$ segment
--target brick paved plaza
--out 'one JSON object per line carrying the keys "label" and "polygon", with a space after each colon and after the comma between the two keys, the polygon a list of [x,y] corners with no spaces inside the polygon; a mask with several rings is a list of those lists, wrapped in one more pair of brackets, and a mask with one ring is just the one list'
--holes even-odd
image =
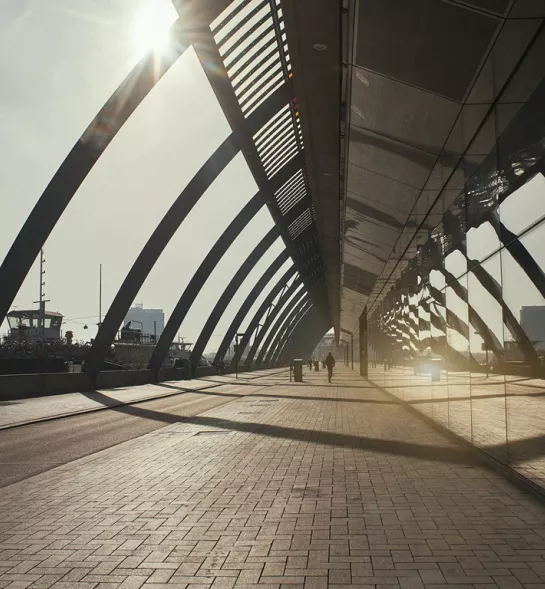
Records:
{"label": "brick paved plaza", "polygon": [[538,501],[480,463],[470,452],[449,440],[348,369],[338,369],[331,386],[324,373],[305,373],[304,384],[289,383],[287,373],[267,376],[251,383],[263,385],[259,391],[184,420],[138,406],[113,408],[165,423],[160,429],[0,490],[0,588],[19,589],[208,589],[327,589],[507,588],[545,588],[545,510]]}

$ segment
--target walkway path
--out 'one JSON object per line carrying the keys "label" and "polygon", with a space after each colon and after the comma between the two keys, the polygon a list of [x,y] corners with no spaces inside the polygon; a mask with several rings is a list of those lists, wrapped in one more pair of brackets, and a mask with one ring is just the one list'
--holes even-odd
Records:
{"label": "walkway path", "polygon": [[285,373],[259,380],[269,385],[256,393],[179,422],[139,407],[143,417],[165,420],[164,428],[0,490],[0,589],[140,589],[327,589],[400,589],[545,588],[545,510],[536,500],[475,461],[473,455],[440,435],[428,425],[350,371],[340,369],[329,386],[323,372],[309,374],[304,384],[289,384]]}
{"label": "walkway path", "polygon": [[[0,401],[0,430],[11,427],[66,415],[89,412],[104,408],[104,395],[109,398],[108,406],[112,407],[124,404],[170,396],[183,389],[190,391],[197,391],[212,388],[218,388],[223,384],[228,385],[239,384],[233,375],[226,375],[185,381],[168,381],[160,383],[100,390],[95,392],[62,394],[42,397],[5,401]],[[240,382],[252,381],[262,376],[277,372],[276,370],[240,374]]]}

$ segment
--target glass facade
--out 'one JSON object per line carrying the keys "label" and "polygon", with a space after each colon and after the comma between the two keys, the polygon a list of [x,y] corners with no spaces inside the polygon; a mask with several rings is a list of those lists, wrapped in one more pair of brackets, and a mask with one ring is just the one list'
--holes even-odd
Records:
{"label": "glass facade", "polygon": [[[354,354],[354,367],[372,381],[457,435],[541,485],[545,486],[545,455],[543,451],[545,428],[545,250],[545,118],[542,107],[545,102],[545,83],[541,83],[527,103],[512,109],[509,125],[500,128],[493,149],[464,170],[464,181],[457,190],[440,192],[434,207],[435,222],[429,224],[427,237],[414,248],[409,247],[379,296],[370,301],[353,333],[344,334],[349,359]],[[496,106],[488,116],[497,122],[501,114]]]}

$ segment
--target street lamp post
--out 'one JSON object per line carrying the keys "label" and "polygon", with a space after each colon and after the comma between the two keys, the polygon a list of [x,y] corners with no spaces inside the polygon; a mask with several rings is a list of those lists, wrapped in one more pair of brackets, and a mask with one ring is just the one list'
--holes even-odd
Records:
{"label": "street lamp post", "polygon": [[235,369],[236,379],[238,379],[238,363],[239,353],[238,355],[239,347],[239,338],[243,337],[246,334],[242,333],[236,333],[235,338],[235,347],[236,345],[235,354],[236,360],[235,365]]}

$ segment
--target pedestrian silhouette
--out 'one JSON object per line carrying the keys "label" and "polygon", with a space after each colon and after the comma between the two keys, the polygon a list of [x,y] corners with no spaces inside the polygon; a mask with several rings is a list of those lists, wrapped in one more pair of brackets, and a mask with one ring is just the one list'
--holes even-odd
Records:
{"label": "pedestrian silhouette", "polygon": [[333,373],[333,369],[335,365],[335,360],[331,352],[329,352],[325,360],[325,364],[327,368],[328,372],[328,380],[331,384],[331,381]]}

